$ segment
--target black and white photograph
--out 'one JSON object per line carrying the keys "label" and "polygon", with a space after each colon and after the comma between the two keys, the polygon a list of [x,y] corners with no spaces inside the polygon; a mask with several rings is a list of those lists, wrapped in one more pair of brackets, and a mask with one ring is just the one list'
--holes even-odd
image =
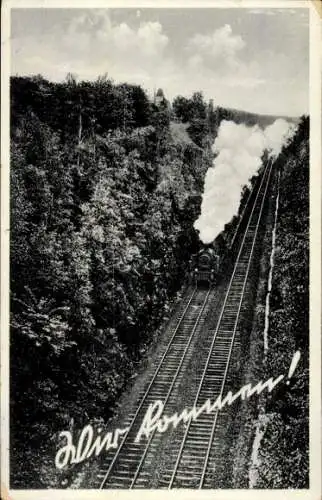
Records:
{"label": "black and white photograph", "polygon": [[321,107],[317,82],[320,76],[313,45],[320,51],[320,20],[317,2],[302,1],[266,2],[202,2],[189,4],[104,2],[98,6],[88,3],[7,3],[5,33],[2,44],[7,56],[4,66],[8,71],[3,112],[1,230],[2,242],[2,446],[3,498],[15,500],[32,489],[31,499],[60,489],[59,498],[87,489],[87,499],[99,489],[104,499],[117,490],[161,490],[182,490],[192,497],[198,489],[219,497],[229,489],[232,498],[269,489],[271,498],[282,489],[289,498],[320,498],[320,474],[313,471],[320,463],[320,382],[321,164],[319,155]]}

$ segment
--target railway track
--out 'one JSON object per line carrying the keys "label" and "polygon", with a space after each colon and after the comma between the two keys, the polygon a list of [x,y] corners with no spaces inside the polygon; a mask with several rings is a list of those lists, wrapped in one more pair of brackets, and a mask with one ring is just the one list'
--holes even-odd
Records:
{"label": "railway track", "polygon": [[147,454],[156,448],[155,441],[151,447],[152,434],[147,442],[143,439],[138,443],[133,443],[149,405],[159,399],[167,406],[175,405],[179,385],[188,363],[194,351],[194,344],[199,331],[202,327],[208,312],[209,300],[214,298],[214,289],[202,290],[194,288],[186,301],[184,308],[180,311],[176,326],[172,330],[170,340],[158,363],[155,371],[146,389],[134,414],[130,414],[125,426],[129,428],[113,457],[106,471],[101,470],[99,475],[100,483],[100,488],[132,488],[136,481],[138,473],[144,460],[148,460]]}
{"label": "railway track", "polygon": [[[107,456],[99,474],[100,488],[206,488],[213,487],[213,474],[221,462],[220,449],[220,440],[222,429],[225,424],[225,412],[202,413],[195,422],[191,420],[166,436],[157,432],[151,432],[148,438],[142,438],[139,443],[135,443],[136,436],[148,407],[158,399],[164,403],[164,414],[170,415],[178,411],[178,398],[182,380],[194,354],[198,339],[204,331],[207,316],[216,293],[213,289],[205,290],[194,288],[184,302],[170,337],[167,347],[158,361],[156,369],[134,413],[129,415],[128,420],[125,424],[129,429],[113,456]],[[216,323],[207,330],[207,335],[200,351],[202,372],[197,374],[198,386],[193,399],[188,406],[201,406],[208,398],[214,401],[224,391],[231,358],[238,331],[238,325],[247,281],[257,239],[273,163],[267,163],[254,202],[231,276],[224,296]],[[160,459],[163,463],[160,467]]]}
{"label": "railway track", "polygon": [[[209,398],[214,401],[218,396],[223,395],[233,348],[239,321],[242,303],[253,255],[271,173],[272,163],[265,170],[250,216],[225,298],[217,326],[213,333],[208,355],[193,406],[200,406]],[[219,411],[212,414],[203,413],[197,420],[188,422],[174,466],[171,471],[171,477],[168,487],[190,487],[194,488],[213,487],[212,480],[217,464],[223,460],[220,454],[220,440],[217,435]],[[225,411],[219,415],[223,421],[225,418]]]}

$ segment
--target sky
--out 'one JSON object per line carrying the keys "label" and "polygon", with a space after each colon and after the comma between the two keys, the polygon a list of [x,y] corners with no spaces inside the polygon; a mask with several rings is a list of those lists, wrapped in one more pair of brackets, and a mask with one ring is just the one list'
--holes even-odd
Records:
{"label": "sky", "polygon": [[11,10],[11,75],[30,75],[40,74],[52,81],[63,81],[69,71],[80,79],[94,80],[100,75],[106,74],[116,82],[139,83],[151,96],[154,89],[161,87],[169,100],[178,95],[190,96],[194,91],[202,91],[206,99],[213,99],[217,105],[261,113],[289,116],[299,116],[308,112],[309,100],[309,9],[298,8],[268,9],[189,8],[95,9],[20,9]]}

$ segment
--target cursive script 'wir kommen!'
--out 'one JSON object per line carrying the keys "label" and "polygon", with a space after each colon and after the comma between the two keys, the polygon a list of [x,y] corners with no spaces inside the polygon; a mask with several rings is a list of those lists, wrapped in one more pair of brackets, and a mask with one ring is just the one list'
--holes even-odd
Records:
{"label": "cursive script 'wir kommen!'", "polygon": [[[209,398],[199,407],[194,406],[189,409],[185,409],[180,413],[177,412],[169,416],[163,414],[164,408],[164,404],[161,400],[157,400],[149,405],[135,438],[134,443],[139,443],[142,437],[148,438],[151,432],[157,431],[164,434],[171,425],[174,429],[181,423],[197,420],[201,414],[215,412],[219,411],[225,407],[234,403],[237,399],[246,400],[265,391],[272,392],[274,388],[287,378],[286,384],[289,384],[289,380],[293,374],[300,358],[300,353],[298,350],[293,357],[287,377],[282,374],[275,378],[271,377],[264,382],[260,381],[254,387],[251,383],[246,384],[233,394],[230,390],[223,398],[221,394],[212,402]],[[74,445],[73,438],[71,431],[62,431],[58,437],[66,439],[66,444],[59,449],[55,457],[55,465],[59,470],[70,464],[80,463],[93,456],[98,456],[101,452],[119,448],[119,438],[125,439],[129,431],[130,427],[119,428],[111,432],[101,434],[102,428],[97,429],[95,437],[92,425],[88,424],[81,431],[78,441]]]}

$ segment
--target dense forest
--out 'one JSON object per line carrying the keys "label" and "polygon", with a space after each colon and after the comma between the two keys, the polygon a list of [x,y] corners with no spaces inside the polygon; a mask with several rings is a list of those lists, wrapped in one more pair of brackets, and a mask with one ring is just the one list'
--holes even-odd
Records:
{"label": "dense forest", "polygon": [[[213,160],[212,145],[221,121],[226,118],[252,125],[261,121],[257,115],[216,107],[198,91],[189,98],[178,96],[170,104],[160,88],[153,99],[138,85],[116,84],[104,76],[93,82],[78,82],[70,74],[63,83],[50,82],[40,77],[11,77],[11,322],[10,345],[11,367],[11,472],[15,487],[48,487],[48,474],[42,454],[44,443],[52,445],[58,432],[65,428],[80,427],[94,418],[106,419],[112,415],[116,402],[150,343],[154,332],[168,313],[176,293],[185,282],[189,257],[201,245],[192,224],[199,216],[204,177]],[[274,281],[272,335],[276,332],[276,348],[289,350],[289,342],[307,348],[307,264],[302,258],[303,251],[307,252],[308,211],[308,191],[303,190],[308,174],[307,121],[300,126],[297,136],[283,153],[281,217]],[[281,407],[276,417],[276,426],[292,417],[284,407],[289,404],[281,399]],[[305,410],[307,403],[304,397],[296,399]],[[280,447],[289,442],[286,434],[279,442]],[[263,117],[265,124],[272,123],[276,117]],[[287,346],[278,332],[288,337]],[[294,169],[298,160],[304,168]],[[271,484],[267,477],[263,485]]]}
{"label": "dense forest", "polygon": [[179,140],[180,120],[160,89],[152,102],[141,87],[127,84],[117,85],[105,77],[93,82],[77,82],[71,74],[63,83],[48,82],[39,76],[30,78],[16,77],[11,78],[11,417],[12,474],[18,484],[24,484],[29,467],[18,473],[22,462],[34,463],[34,450],[66,426],[80,426],[90,419],[110,416],[115,402],[149,343],[153,332],[168,311],[172,298],[184,281],[189,257],[199,244],[192,224],[199,214],[204,175],[213,160],[209,122],[219,118],[210,115],[201,93],[194,94],[189,101],[190,125],[181,127]]}

